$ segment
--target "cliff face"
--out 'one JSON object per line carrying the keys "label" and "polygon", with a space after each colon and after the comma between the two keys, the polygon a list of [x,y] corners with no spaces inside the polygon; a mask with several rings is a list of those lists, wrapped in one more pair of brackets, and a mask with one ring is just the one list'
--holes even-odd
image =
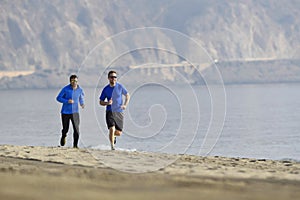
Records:
{"label": "cliff face", "polygon": [[[163,0],[159,1],[137,0],[78,0],[74,1],[62,0],[54,0],[49,2],[45,0],[2,0],[0,4],[0,70],[29,70],[42,71],[49,70],[64,75],[78,68],[92,49],[98,44],[115,34],[134,28],[155,26],[172,29],[186,34],[202,45],[212,58],[220,60],[240,60],[252,58],[263,59],[300,59],[300,0],[285,0],[281,1],[269,0],[235,1],[207,0]],[[153,51],[136,51],[128,54],[125,60],[117,64],[126,66],[154,61],[161,63],[173,63],[180,62],[181,58]],[[147,41],[154,44],[163,41],[162,47],[176,50],[177,46],[169,36],[163,32],[155,34],[156,39],[151,38],[134,36],[131,42],[138,46],[141,42]],[[128,41],[122,41],[117,44],[112,44],[106,48],[104,52],[98,54],[97,59],[91,65],[101,66],[103,62],[111,53],[122,46],[126,46]],[[193,58],[199,56],[199,52],[194,52],[188,43],[180,46]],[[47,78],[47,73],[43,73]]]}
{"label": "cliff face", "polygon": [[203,44],[214,57],[225,59],[254,58],[274,58],[278,59],[285,58],[299,58],[299,40],[300,32],[299,9],[300,1],[225,1],[224,4],[217,4],[207,7],[206,15],[200,16],[198,15],[189,20],[187,27],[191,35],[201,40]]}

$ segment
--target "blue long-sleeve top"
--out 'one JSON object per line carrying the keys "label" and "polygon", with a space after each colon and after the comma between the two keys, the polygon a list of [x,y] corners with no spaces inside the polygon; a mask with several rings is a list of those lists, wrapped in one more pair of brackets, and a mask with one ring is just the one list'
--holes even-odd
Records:
{"label": "blue long-sleeve top", "polygon": [[[72,84],[69,84],[62,89],[56,98],[57,101],[63,104],[62,106],[61,113],[64,114],[68,114],[79,113],[78,104],[79,102],[81,106],[82,105],[84,104],[84,93],[82,88],[78,85],[76,89],[74,90],[71,85]],[[75,102],[73,103],[68,103],[68,100],[71,99]]]}

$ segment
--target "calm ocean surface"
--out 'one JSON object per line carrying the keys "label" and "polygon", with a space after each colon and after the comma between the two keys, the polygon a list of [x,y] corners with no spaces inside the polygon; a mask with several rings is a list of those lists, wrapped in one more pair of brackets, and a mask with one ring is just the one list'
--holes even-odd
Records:
{"label": "calm ocean surface", "polygon": [[[117,139],[117,149],[122,150],[161,152],[182,154],[207,155],[276,159],[276,160],[289,159],[300,161],[300,84],[245,85],[225,86],[225,96],[222,95],[222,88],[216,87],[208,89],[203,86],[184,87],[180,86],[162,86],[153,84],[135,88],[127,87],[132,96],[130,104],[125,113],[125,121],[124,134]],[[0,144],[43,146],[58,146],[61,128],[60,113],[61,105],[55,99],[60,90],[9,90],[0,92],[1,111],[0,116]],[[80,129],[81,134],[79,147],[87,148],[110,149],[104,117],[105,109],[98,104],[99,89],[84,88],[85,94],[86,108],[80,111],[81,120]],[[72,129],[70,125],[67,141],[67,146],[72,147]],[[213,91],[221,94],[212,97]]]}

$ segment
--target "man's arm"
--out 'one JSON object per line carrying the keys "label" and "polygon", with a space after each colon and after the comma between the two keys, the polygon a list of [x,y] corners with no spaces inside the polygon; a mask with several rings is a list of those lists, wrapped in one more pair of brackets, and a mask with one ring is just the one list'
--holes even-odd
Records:
{"label": "man's arm", "polygon": [[68,100],[70,99],[67,99],[64,97],[65,93],[65,89],[62,89],[56,98],[57,101],[61,103],[69,103]]}
{"label": "man's arm", "polygon": [[111,99],[107,102],[100,100],[99,103],[100,105],[105,106],[113,104],[112,103],[112,99]]}
{"label": "man's arm", "polygon": [[83,90],[79,97],[80,106],[83,108],[85,107],[84,100],[84,93]]}
{"label": "man's arm", "polygon": [[125,101],[123,105],[120,107],[124,110],[125,110],[129,102],[130,98],[130,96],[128,92],[125,96]]}

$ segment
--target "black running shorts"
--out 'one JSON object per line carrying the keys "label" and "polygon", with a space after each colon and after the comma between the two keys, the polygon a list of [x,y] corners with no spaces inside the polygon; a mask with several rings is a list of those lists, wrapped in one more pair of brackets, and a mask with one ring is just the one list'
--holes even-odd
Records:
{"label": "black running shorts", "polygon": [[112,127],[113,126],[115,126],[116,130],[122,131],[123,127],[123,122],[124,114],[122,112],[118,112],[106,111],[106,122],[108,129]]}

